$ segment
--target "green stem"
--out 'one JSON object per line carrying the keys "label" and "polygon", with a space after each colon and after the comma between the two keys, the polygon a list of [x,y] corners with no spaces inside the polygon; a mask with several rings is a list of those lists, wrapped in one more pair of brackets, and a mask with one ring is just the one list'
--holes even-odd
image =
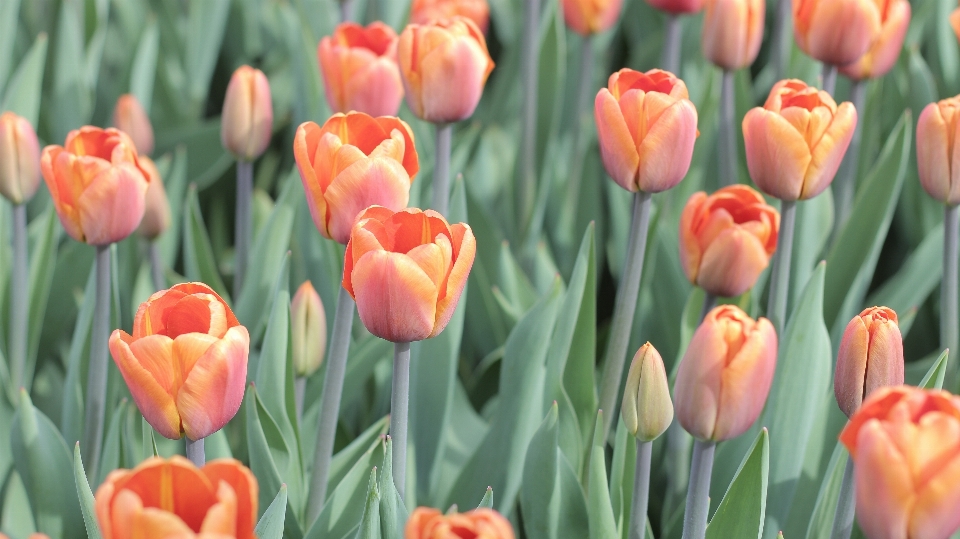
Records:
{"label": "green stem", "polygon": [[253,180],[253,166],[251,161],[237,161],[237,181],[235,235],[235,267],[233,287],[234,302],[238,302],[244,282],[248,261],[252,234],[251,207]]}
{"label": "green stem", "polygon": [[702,306],[698,325],[703,322],[708,313],[716,306],[717,302],[717,297],[713,294],[706,292]]}
{"label": "green stem", "polygon": [[837,67],[831,64],[823,64],[822,76],[823,90],[833,96],[835,92],[836,81],[837,77]]}
{"label": "green stem", "polygon": [[537,190],[537,174],[536,167],[538,93],[540,0],[524,0],[523,5],[523,23],[521,68],[523,97],[521,155],[521,178],[520,182],[518,222],[520,229],[525,231],[534,208]]}
{"label": "green stem", "polygon": [[721,187],[729,186],[738,183],[737,156],[738,151],[735,124],[735,90],[734,71],[724,70],[722,75],[720,113],[720,121],[718,145]]}
{"label": "green stem", "polygon": [[686,504],[682,539],[704,539],[706,531],[709,508],[709,494],[716,442],[696,440],[694,446]]}
{"label": "green stem", "polygon": [[792,40],[790,34],[792,19],[792,0],[777,0],[777,5],[773,32],[771,41],[772,45],[772,49],[771,56],[774,67],[775,82],[785,78],[789,59]]}
{"label": "green stem", "polygon": [[831,539],[848,539],[851,537],[855,514],[855,495],[854,464],[852,459],[848,456],[840,489],[838,495],[837,506],[831,534]]}
{"label": "green stem", "polygon": [[767,315],[780,336],[786,323],[787,298],[788,298],[793,241],[796,216],[796,201],[782,201],[781,210],[781,225],[771,278],[771,283],[768,302]]}
{"label": "green stem", "polygon": [[644,539],[645,535],[649,495],[649,487],[652,447],[652,442],[645,442],[637,440],[637,450],[632,509],[630,520],[629,539]]}
{"label": "green stem", "polygon": [[303,410],[307,377],[297,376],[294,381],[294,387],[295,407],[298,424],[302,424]]}
{"label": "green stem", "polygon": [[675,14],[667,14],[667,19],[665,27],[665,33],[661,64],[665,70],[679,76],[681,47],[682,41],[682,28],[680,16]]}
{"label": "green stem", "polygon": [[448,213],[449,195],[452,124],[447,123],[443,124],[436,124],[436,152],[433,179],[432,202],[431,207],[446,218]]}
{"label": "green stem", "polygon": [[87,476],[97,477],[96,471],[100,456],[105,410],[105,401],[107,380],[109,327],[111,303],[111,266],[110,245],[96,246],[96,292],[94,317],[91,330],[88,378],[86,388],[84,432],[82,440],[83,454],[87,456]]}
{"label": "green stem", "polygon": [[185,437],[186,449],[186,456],[193,464],[199,468],[205,466],[205,460],[204,439],[195,440]]}
{"label": "green stem", "polygon": [[340,16],[341,22],[348,22],[351,18],[351,0],[340,0]]}
{"label": "green stem", "polygon": [[158,244],[154,241],[149,242],[149,252],[151,271],[151,275],[155,292],[167,289],[166,281],[163,270],[163,263],[160,254]]}
{"label": "green stem", "polygon": [[28,254],[26,205],[20,204],[13,207],[13,233],[12,237],[13,257],[11,280],[10,342],[9,346],[11,373],[14,389],[18,389],[26,385],[25,372],[27,351],[29,306],[28,301]]}
{"label": "green stem", "polygon": [[395,343],[394,357],[391,407],[390,432],[393,442],[392,463],[394,483],[402,500],[406,501],[405,491],[406,479],[405,475],[409,408],[410,362],[410,342],[404,343]]}
{"label": "green stem", "polygon": [[853,82],[851,89],[851,100],[859,116],[850,145],[844,156],[834,184],[836,215],[833,234],[835,239],[846,222],[851,212],[855,193],[863,128],[867,82],[860,80]]}
{"label": "green stem", "polygon": [[[958,333],[960,322],[958,322],[958,226],[960,226],[960,206],[945,206],[944,238],[943,278],[941,288],[941,347],[950,349],[951,355],[955,355],[958,348]],[[953,382],[951,386],[956,390],[957,382],[956,377],[958,362],[950,360],[952,377],[947,378]]]}

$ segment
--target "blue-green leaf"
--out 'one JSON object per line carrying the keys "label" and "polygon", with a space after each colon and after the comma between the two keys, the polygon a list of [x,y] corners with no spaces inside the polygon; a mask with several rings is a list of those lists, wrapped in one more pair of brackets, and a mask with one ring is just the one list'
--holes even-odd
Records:
{"label": "blue-green leaf", "polygon": [[608,490],[604,448],[605,444],[602,438],[602,411],[599,411],[594,429],[595,433],[593,448],[590,457],[587,503],[589,519],[589,539],[618,539],[619,536]]}
{"label": "blue-green leaf", "polygon": [[271,503],[258,522],[255,529],[255,536],[259,539],[281,539],[284,528],[284,520],[287,503],[287,488],[285,484],[281,486],[277,495]]}
{"label": "blue-green leaf", "polygon": [[763,429],[740,466],[710,523],[706,532],[706,539],[749,538],[762,538],[767,495],[769,463],[769,445],[767,429]]}
{"label": "blue-green leaf", "polygon": [[919,387],[927,389],[942,389],[949,359],[949,350],[944,350],[936,360],[919,385]]}
{"label": "blue-green leaf", "polygon": [[75,443],[74,460],[74,475],[77,493],[79,498],[81,510],[88,539],[102,539],[102,534],[96,518],[94,503],[94,497],[92,492],[84,470],[81,455],[79,442]]}
{"label": "blue-green leaf", "polygon": [[33,45],[23,59],[7,85],[3,95],[2,110],[14,112],[28,120],[36,130],[38,126],[43,77],[45,65],[48,39],[46,34],[42,33],[36,37]]}

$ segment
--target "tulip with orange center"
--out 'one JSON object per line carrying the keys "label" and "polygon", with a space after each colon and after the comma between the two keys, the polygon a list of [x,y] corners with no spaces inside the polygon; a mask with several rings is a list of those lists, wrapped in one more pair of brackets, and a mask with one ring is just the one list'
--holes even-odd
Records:
{"label": "tulip with orange center", "polygon": [[843,66],[855,62],[868,52],[882,32],[882,12],[887,10],[892,0],[793,0],[794,31],[796,43],[803,52],[815,59],[830,65]]}
{"label": "tulip with orange center", "polygon": [[111,472],[97,490],[95,497],[95,515],[104,539],[128,539],[151,537],[256,539],[254,529],[258,512],[258,484],[252,472],[238,461],[231,459],[212,460],[200,469],[179,455],[168,459],[153,456],[131,470],[119,469]]}
{"label": "tulip with orange center", "polygon": [[64,146],[52,145],[44,148],[41,158],[41,170],[52,197],[60,222],[68,234],[77,241],[99,246],[109,244],[125,238],[139,226],[145,210],[145,198],[150,178],[149,173],[140,163],[133,141],[124,133],[114,128],[101,129],[90,125],[68,133]]}
{"label": "tulip with orange center", "polygon": [[751,65],[757,57],[763,37],[765,10],[765,0],[706,0],[701,42],[704,56],[714,64],[726,70],[736,70]]}
{"label": "tulip with orange center", "polygon": [[170,208],[163,181],[155,164],[149,157],[141,156],[140,161],[141,169],[145,170],[150,178],[148,188],[145,195],[145,211],[137,232],[149,240],[154,240],[158,237],[169,227],[171,219]]}
{"label": "tulip with orange center", "polygon": [[112,122],[114,127],[128,134],[133,141],[139,154],[147,156],[153,152],[154,146],[154,135],[151,123],[145,109],[133,94],[124,94],[118,99],[113,112]]}
{"label": "tulip with orange center", "polygon": [[406,102],[413,113],[420,119],[439,124],[460,121],[471,116],[480,100],[487,78],[495,66],[489,54],[483,33],[471,19],[458,16],[423,25],[410,23],[400,35],[397,52],[400,71],[405,91]]}
{"label": "tulip with orange center", "polygon": [[960,96],[957,96],[927,105],[920,114],[917,125],[917,164],[920,183],[926,192],[935,199],[949,206],[960,204],[960,146],[957,135],[960,128]]}
{"label": "tulip with orange center", "polygon": [[37,136],[30,122],[12,112],[4,112],[0,117],[0,195],[6,198],[14,205],[19,205],[31,199],[36,192],[40,182],[40,151]]}
{"label": "tulip with orange center", "polygon": [[696,13],[700,11],[703,7],[705,0],[646,0],[648,4],[657,9],[674,15]]}
{"label": "tulip with orange center", "polygon": [[834,384],[836,400],[842,411],[849,417],[853,415],[867,396],[882,387],[902,385],[904,380],[904,363],[902,339],[895,310],[885,307],[871,307],[863,311],[849,322],[842,337],[838,354]]}
{"label": "tulip with orange center", "polygon": [[680,217],[680,261],[687,278],[710,294],[726,297],[738,296],[754,286],[759,276],[768,265],[777,245],[781,215],[775,208],[767,204],[761,194],[746,185],[735,185],[723,188],[709,196],[704,192],[698,192],[690,197]]}
{"label": "tulip with orange center", "polygon": [[244,64],[234,72],[227,87],[221,118],[221,141],[223,146],[240,160],[252,161],[263,153],[269,144],[272,131],[273,115],[270,86],[267,78],[263,72]]}
{"label": "tulip with orange center", "polygon": [[298,128],[294,142],[294,154],[314,223],[323,236],[345,245],[349,240],[351,231],[359,213],[370,206],[376,205],[399,211],[408,205],[410,185],[420,168],[411,128],[400,119],[392,117],[374,118],[359,112],[333,115],[322,127],[308,121]]}
{"label": "tulip with orange center", "polygon": [[628,191],[654,193],[670,189],[680,182],[689,170],[697,131],[698,112],[689,98],[684,82],[671,73],[657,69],[642,73],[627,68],[610,75],[608,87],[600,90],[595,99],[595,114],[602,160],[610,177]]}
{"label": "tulip with orange center", "polygon": [[411,514],[405,527],[404,539],[514,539],[515,535],[510,522],[499,513],[492,509],[480,508],[463,513],[444,514],[436,509],[425,507],[418,507]]}
{"label": "tulip with orange center", "polygon": [[911,6],[909,0],[885,0],[879,12],[881,20],[881,29],[865,54],[856,61],[840,67],[839,71],[853,80],[859,80],[882,77],[891,70],[898,58],[903,47],[905,36],[911,20]]}
{"label": "tulip with orange center", "polygon": [[424,25],[432,22],[457,16],[465,17],[472,20],[482,32],[486,33],[489,22],[489,6],[487,0],[414,0],[411,7],[410,16],[410,23]]}
{"label": "tulip with orange center", "polygon": [[879,389],[867,398],[841,433],[840,440],[847,448],[855,464],[856,513],[861,528],[869,539],[939,539],[949,537],[960,528],[960,441],[960,398],[940,390],[927,390],[906,386]]}
{"label": "tulip with orange center", "polygon": [[116,329],[109,339],[110,352],[143,416],[159,433],[168,438],[179,439],[183,433],[191,440],[199,440],[219,430],[237,413],[244,394],[249,348],[249,335],[246,328],[240,324],[228,305],[207,285],[200,283],[183,283],[154,294],[138,308],[131,335]]}
{"label": "tulip with orange center", "polygon": [[345,256],[343,286],[355,300],[360,319],[372,334],[395,343],[418,341],[436,336],[446,327],[456,307],[475,258],[476,240],[470,227],[464,223],[450,224],[436,211],[411,208],[396,212],[379,206],[372,206],[361,214],[352,232]]}
{"label": "tulip with orange center", "polygon": [[317,54],[324,83],[327,102],[333,111],[343,113],[358,111],[374,116],[389,116],[397,114],[403,97],[403,87],[396,58],[397,35],[390,26],[378,21],[365,27],[353,22],[342,23],[335,28],[334,35],[322,38],[318,46]]}
{"label": "tulip with orange center", "polygon": [[566,25],[583,36],[587,36],[608,30],[617,21],[621,10],[622,0],[562,0],[563,15]]}
{"label": "tulip with orange center", "polygon": [[827,188],[833,180],[852,138],[857,122],[857,111],[849,101],[838,105],[828,93],[809,86],[800,80],[790,79],[776,83],[764,105],[750,110],[745,117],[742,124],[748,168],[751,178],[762,192],[785,201],[794,201],[812,198]]}

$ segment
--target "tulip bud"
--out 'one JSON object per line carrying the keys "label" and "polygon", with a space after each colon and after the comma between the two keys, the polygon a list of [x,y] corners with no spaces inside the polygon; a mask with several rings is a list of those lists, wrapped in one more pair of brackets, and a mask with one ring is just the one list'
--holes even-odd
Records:
{"label": "tulip bud", "polygon": [[453,512],[445,515],[436,509],[425,507],[418,507],[410,515],[405,526],[404,535],[405,539],[516,539],[510,522],[499,513],[492,509],[480,508],[463,513]]}
{"label": "tulip bud", "polygon": [[410,18],[410,23],[424,25],[440,20],[461,16],[472,20],[482,32],[486,33],[489,22],[489,6],[486,0],[414,0],[411,7]]}
{"label": "tulip bud", "polygon": [[794,30],[796,42],[800,49],[813,58],[822,62],[837,66],[843,66],[857,61],[868,51],[881,31],[881,7],[890,4],[889,0],[880,3],[875,0],[793,0]]}
{"label": "tulip bud", "polygon": [[698,12],[703,8],[704,0],[647,0],[648,4],[657,9],[674,15],[694,13]]}
{"label": "tulip bud", "polygon": [[40,151],[37,137],[29,121],[11,112],[4,112],[0,117],[0,194],[6,198],[15,206],[26,202],[33,197],[39,185],[40,175]]}
{"label": "tulip bud", "polygon": [[842,411],[849,417],[858,409],[865,398],[874,391],[882,387],[902,385],[904,380],[904,362],[902,340],[896,313],[887,307],[873,307],[864,310],[848,324],[841,340],[837,361],[834,384],[836,400]]}
{"label": "tulip bud", "polygon": [[152,154],[154,147],[154,135],[151,123],[145,110],[135,96],[131,94],[124,94],[118,100],[114,108],[112,121],[113,126],[129,135],[137,150],[138,154],[145,156]]}
{"label": "tulip bud", "polygon": [[327,337],[327,329],[325,311],[320,298],[309,280],[301,284],[291,302],[291,324],[293,365],[296,376],[301,377],[308,377],[318,370],[322,363],[325,352]]}
{"label": "tulip bud", "polygon": [[771,387],[776,364],[778,340],[772,324],[765,317],[755,321],[734,305],[721,305],[710,311],[696,331],[684,355],[676,377],[674,392],[674,402],[677,418],[685,430],[698,439],[720,441],[735,438],[750,428],[762,411]]}
{"label": "tulip bud", "polygon": [[621,410],[623,420],[629,432],[643,442],[653,441],[666,431],[673,419],[674,411],[667,375],[661,356],[648,341],[636,353],[629,368]]}
{"label": "tulip bud", "polygon": [[960,205],[960,170],[955,157],[960,149],[956,136],[960,117],[960,95],[927,105],[918,118],[916,144],[918,173],[920,182],[925,191],[933,198],[947,205]]}
{"label": "tulip bud", "polygon": [[152,241],[158,237],[169,227],[171,219],[170,208],[162,179],[153,161],[148,157],[143,156],[139,158],[141,169],[147,172],[150,179],[145,196],[145,211],[137,232],[147,239]]}
{"label": "tulip bud", "polygon": [[763,36],[765,11],[765,0],[707,0],[701,40],[703,55],[716,65],[727,70],[735,70],[748,66],[753,63],[758,54]]}
{"label": "tulip bud", "polygon": [[886,8],[880,11],[881,21],[881,29],[865,54],[857,61],[840,67],[839,71],[846,76],[854,80],[859,80],[882,77],[894,66],[900,54],[911,18],[911,8],[909,0],[891,0],[886,3]]}
{"label": "tulip bud", "polygon": [[563,15],[567,26],[583,36],[587,36],[608,30],[616,22],[621,10],[622,0],[562,0]]}
{"label": "tulip bud", "polygon": [[245,65],[238,68],[233,74],[228,85],[224,102],[221,121],[221,140],[224,147],[239,159],[252,161],[265,151],[270,141],[273,119],[273,112],[269,82],[263,72]]}
{"label": "tulip bud", "polygon": [[365,28],[353,22],[340,23],[335,30],[333,36],[323,37],[318,46],[317,53],[324,82],[326,99],[333,112],[347,113],[353,110],[375,116],[396,116],[403,97],[403,87],[396,58],[397,35],[390,26],[378,21]]}

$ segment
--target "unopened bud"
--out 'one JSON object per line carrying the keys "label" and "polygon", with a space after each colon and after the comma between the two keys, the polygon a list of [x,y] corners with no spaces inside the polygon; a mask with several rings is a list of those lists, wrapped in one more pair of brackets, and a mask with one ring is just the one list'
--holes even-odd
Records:
{"label": "unopened bud", "polygon": [[36,134],[29,121],[11,112],[5,112],[0,117],[0,194],[16,205],[26,202],[34,195],[39,185],[40,177],[40,150]]}
{"label": "unopened bud", "polygon": [[629,432],[641,441],[648,442],[657,439],[671,424],[674,414],[674,410],[670,395],[669,383],[661,355],[648,341],[636,353],[629,368],[621,411],[623,420]]}
{"label": "unopened bud", "polygon": [[145,196],[145,211],[137,232],[148,240],[153,240],[160,236],[169,226],[171,221],[171,213],[169,203],[161,177],[153,161],[149,157],[139,156],[140,167],[150,176],[147,190]]}
{"label": "unopened bud", "polygon": [[904,361],[902,339],[895,310],[885,307],[871,307],[863,311],[849,322],[842,337],[838,354],[835,376],[835,394],[839,407],[849,418],[855,413],[869,394],[882,387],[903,385],[904,379]]}
{"label": "unopened bud", "polygon": [[262,71],[245,65],[240,67],[233,73],[226,92],[221,121],[221,140],[224,147],[239,159],[251,161],[261,155],[269,144],[272,129],[273,115],[270,86],[267,78]]}
{"label": "unopened bud", "polygon": [[118,100],[114,108],[112,122],[114,126],[129,135],[133,141],[139,155],[146,156],[152,154],[154,147],[154,135],[151,123],[145,110],[135,96],[131,94],[124,94]]}
{"label": "unopened bud", "polygon": [[291,303],[291,323],[293,364],[296,377],[308,377],[321,367],[324,356],[327,338],[327,332],[325,312],[320,298],[310,281],[305,281],[296,292]]}

